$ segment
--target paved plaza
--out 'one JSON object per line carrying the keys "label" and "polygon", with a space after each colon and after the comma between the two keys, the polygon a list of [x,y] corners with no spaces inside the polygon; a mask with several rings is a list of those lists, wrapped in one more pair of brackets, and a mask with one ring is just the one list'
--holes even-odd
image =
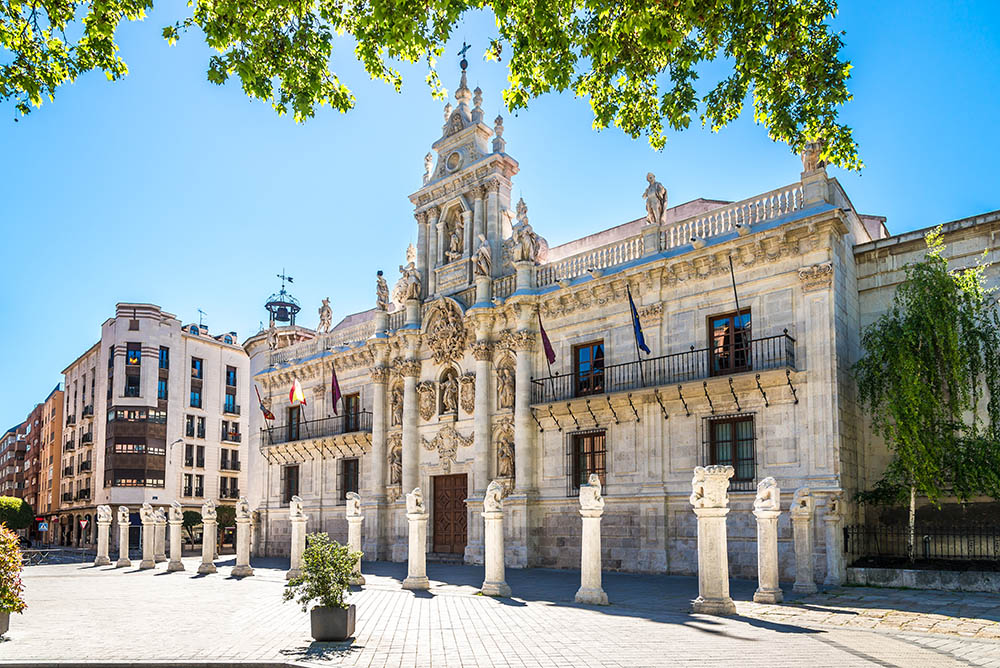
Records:
{"label": "paved plaza", "polygon": [[256,576],[239,581],[228,576],[234,561],[222,561],[217,575],[196,576],[197,558],[185,559],[187,572],[144,571],[74,564],[29,567],[23,574],[29,607],[24,615],[14,616],[7,641],[0,643],[0,662],[5,664],[92,665],[172,662],[215,665],[482,666],[739,666],[769,668],[806,665],[850,668],[866,666],[936,667],[981,666],[1000,668],[1000,596],[840,587],[776,606],[750,603],[755,582],[732,581],[739,615],[732,617],[695,616],[687,611],[697,586],[695,578],[605,573],[604,586],[613,604],[604,608],[573,604],[579,572],[544,570],[507,570],[512,599],[493,599],[477,595],[482,568],[429,564],[430,592],[402,591],[405,564],[365,563],[367,585],[351,596],[358,607],[358,626],[353,643],[315,643],[310,640],[308,617],[296,604],[280,602],[286,564],[278,560],[255,560]]}

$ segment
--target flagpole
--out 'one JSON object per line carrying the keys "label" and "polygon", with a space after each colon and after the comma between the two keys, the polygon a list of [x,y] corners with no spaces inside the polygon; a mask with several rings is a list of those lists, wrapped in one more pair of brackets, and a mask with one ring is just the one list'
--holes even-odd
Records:
{"label": "flagpole", "polygon": [[[637,358],[641,385],[645,388],[644,371],[641,362],[640,350],[638,344],[636,325],[635,319],[633,322],[633,337]],[[630,286],[626,283],[626,287],[629,297],[630,319],[635,318],[637,319],[637,314],[633,313],[634,302],[630,290]]]}
{"label": "flagpole", "polygon": [[[551,368],[551,364],[549,361],[549,357],[543,346],[543,355],[546,360],[550,379],[553,375]],[[540,336],[543,329],[540,317],[540,312],[537,312],[536,314],[538,318],[540,329]]]}
{"label": "flagpole", "polygon": [[[734,344],[736,343],[735,339],[738,329],[742,329],[742,315],[740,307],[736,285],[733,261],[731,254],[728,257],[731,275],[731,279],[736,307],[736,325],[734,328]],[[747,342],[747,353],[749,357],[749,342]]]}

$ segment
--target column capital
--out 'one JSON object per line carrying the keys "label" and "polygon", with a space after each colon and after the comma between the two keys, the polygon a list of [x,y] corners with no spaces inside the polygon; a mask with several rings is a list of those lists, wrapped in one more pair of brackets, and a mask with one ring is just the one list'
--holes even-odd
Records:
{"label": "column capital", "polygon": [[473,188],[472,191],[476,199],[484,199],[487,195],[489,189],[487,185],[478,185]]}
{"label": "column capital", "polygon": [[531,352],[535,346],[535,333],[529,330],[520,330],[511,334],[511,344],[514,350],[518,352]]}
{"label": "column capital", "polygon": [[477,361],[491,361],[493,356],[494,346],[492,342],[486,341],[476,341],[472,346],[472,350],[473,358]]}
{"label": "column capital", "polygon": [[428,217],[428,221],[432,220],[436,221],[440,214],[440,209],[436,206],[431,206],[426,209],[422,212]]}
{"label": "column capital", "polygon": [[380,366],[369,369],[372,383],[381,384],[387,384],[390,374],[390,370],[386,367]]}
{"label": "column capital", "polygon": [[411,377],[415,378],[419,377],[421,368],[421,361],[416,359],[408,359],[397,362],[397,369],[403,377]]}
{"label": "column capital", "polygon": [[496,177],[493,177],[486,182],[485,187],[488,193],[492,192],[493,193],[499,194],[500,188],[502,184],[500,179]]}

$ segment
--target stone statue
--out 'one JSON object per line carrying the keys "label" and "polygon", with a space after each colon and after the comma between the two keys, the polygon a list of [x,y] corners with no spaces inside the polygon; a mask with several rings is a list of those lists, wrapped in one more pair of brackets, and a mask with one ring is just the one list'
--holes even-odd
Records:
{"label": "stone statue", "polygon": [[215,502],[210,499],[203,503],[202,508],[202,519],[205,520],[213,521],[217,519],[217,514]]}
{"label": "stone statue", "polygon": [[807,487],[799,487],[794,493],[791,505],[790,512],[793,517],[812,517],[814,500],[811,494],[811,490]]}
{"label": "stone statue", "polygon": [[464,231],[464,227],[460,221],[456,221],[452,229],[450,236],[449,247],[445,254],[448,261],[452,262],[461,258],[463,251],[462,235]]}
{"label": "stone statue", "polygon": [[329,304],[329,298],[322,299],[322,304],[318,311],[320,320],[317,330],[320,333],[326,333],[330,331],[332,323],[332,310]]}
{"label": "stone statue", "polygon": [[513,440],[509,438],[502,438],[498,441],[497,468],[497,476],[505,478],[510,478],[514,477],[514,447]]}
{"label": "stone statue", "polygon": [[699,466],[694,469],[692,481],[692,493],[689,498],[689,502],[696,508],[704,507],[705,503],[704,499],[705,493],[705,471],[704,467]]}
{"label": "stone statue", "polygon": [[155,523],[156,520],[153,509],[150,503],[144,502],[140,509],[140,519],[143,524],[151,523]]}
{"label": "stone statue", "polygon": [[175,522],[179,521],[183,521],[183,511],[182,506],[179,501],[173,500],[169,509],[169,520]]}
{"label": "stone statue", "polygon": [[843,505],[843,497],[842,493],[839,492],[829,495],[827,504],[826,517],[828,520],[839,519],[843,516],[844,512]]}
{"label": "stone statue", "polygon": [[512,236],[508,245],[512,261],[537,261],[540,248],[538,235],[534,232],[528,221],[527,206],[522,197],[517,204],[517,210],[516,222],[512,228]]}
{"label": "stone statue", "polygon": [[387,311],[388,309],[390,299],[388,286],[381,269],[377,271],[376,298],[376,306],[379,311]]}
{"label": "stone statue", "polygon": [[402,424],[403,406],[403,392],[398,385],[393,388],[391,395],[391,426],[398,426]]}
{"label": "stone statue", "polygon": [[453,375],[446,377],[443,383],[442,394],[442,413],[457,413],[458,399],[458,395],[459,391],[457,378]]}
{"label": "stone statue", "polygon": [[579,497],[580,506],[584,510],[603,510],[605,503],[602,494],[602,486],[600,478],[597,474],[591,473],[588,478],[588,484],[580,486]]}
{"label": "stone statue", "polygon": [[824,141],[811,141],[806,143],[803,151],[800,155],[804,172],[809,172],[826,167],[826,162],[820,159],[824,145]]}
{"label": "stone statue", "polygon": [[508,367],[500,367],[497,372],[498,376],[498,401],[499,407],[507,409],[512,408],[514,404],[515,386],[515,381],[514,374]]}
{"label": "stone statue", "polygon": [[426,513],[426,509],[421,489],[418,487],[406,495],[406,508],[408,514],[422,514]]}
{"label": "stone statue", "polygon": [[504,495],[504,486],[498,481],[493,479],[489,484],[484,496],[483,505],[484,512],[493,512],[502,510],[502,499]]}
{"label": "stone statue", "polygon": [[492,262],[492,256],[490,246],[484,234],[478,234],[479,246],[476,252],[474,264],[474,274],[477,276],[483,276],[487,277],[491,276]]}
{"label": "stone statue", "polygon": [[433,156],[432,152],[428,152],[425,156],[424,161],[424,167],[423,182],[424,184],[428,183],[431,177],[433,164]]}
{"label": "stone statue", "polygon": [[758,483],[756,496],[753,507],[755,511],[775,511],[780,510],[780,490],[777,485],[775,478],[771,477],[766,477]]}
{"label": "stone statue", "polygon": [[346,517],[359,517],[362,515],[361,508],[361,496],[356,492],[350,491],[346,493],[346,506],[345,511]]}
{"label": "stone statue", "polygon": [[120,506],[118,510],[118,523],[122,525],[127,525],[130,521],[130,515],[129,508],[125,506]]}
{"label": "stone statue", "polygon": [[251,512],[249,501],[245,496],[241,496],[237,502],[235,508],[235,513],[236,519],[249,520]]}
{"label": "stone statue", "polygon": [[268,349],[274,351],[277,347],[278,340],[276,328],[272,324],[268,329],[266,334],[267,338]]}
{"label": "stone statue", "polygon": [[643,194],[645,201],[647,214],[646,219],[648,225],[660,225],[666,223],[667,197],[667,191],[665,187],[655,179],[655,175],[650,172],[646,177],[649,184]]}
{"label": "stone statue", "polygon": [[392,447],[389,454],[390,474],[390,485],[401,485],[402,467],[402,448],[401,443],[397,441]]}
{"label": "stone statue", "polygon": [[103,523],[111,523],[113,518],[112,515],[112,511],[110,505],[99,505],[97,508],[97,521]]}
{"label": "stone statue", "polygon": [[400,282],[397,285],[397,300],[401,302],[411,299],[419,299],[421,291],[421,281],[419,273],[415,266],[415,262],[410,261],[405,265],[400,265],[399,270],[401,274]]}
{"label": "stone statue", "polygon": [[707,467],[698,466],[694,470],[692,482],[692,493],[689,500],[694,508],[719,508],[728,506],[728,492],[729,480],[735,472],[732,466],[712,465]]}
{"label": "stone statue", "polygon": [[289,515],[290,519],[297,519],[305,517],[303,510],[303,501],[298,495],[293,495],[289,503]]}
{"label": "stone statue", "polygon": [[154,522],[158,524],[164,524],[167,520],[166,515],[162,508],[156,508],[153,513]]}

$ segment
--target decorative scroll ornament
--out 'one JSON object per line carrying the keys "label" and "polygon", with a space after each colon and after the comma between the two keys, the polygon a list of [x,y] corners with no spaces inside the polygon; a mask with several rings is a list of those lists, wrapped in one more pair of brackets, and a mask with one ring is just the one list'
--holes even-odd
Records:
{"label": "decorative scroll ornament", "polygon": [[422,438],[423,447],[427,450],[432,451],[437,450],[439,461],[447,473],[451,470],[451,464],[456,461],[457,448],[461,446],[470,447],[473,443],[473,437],[462,437],[453,426],[449,424],[439,430],[434,438],[428,442],[427,438]]}
{"label": "decorative scroll ornament", "polygon": [[430,314],[429,325],[425,339],[432,352],[433,359],[436,363],[441,364],[456,360],[463,355],[467,339],[467,332],[458,307],[449,300],[442,300],[437,303]]}
{"label": "decorative scroll ornament", "polygon": [[431,381],[424,381],[417,384],[419,414],[423,420],[430,420],[433,416],[435,412],[435,384]]}
{"label": "decorative scroll ornament", "polygon": [[801,268],[797,271],[802,285],[803,292],[808,292],[823,289],[828,287],[832,284],[833,274],[833,267],[831,262],[826,262]]}
{"label": "decorative scroll ornament", "polygon": [[469,415],[474,412],[475,404],[475,374],[471,373],[466,373],[460,379],[461,386],[460,395],[460,402],[462,410]]}

